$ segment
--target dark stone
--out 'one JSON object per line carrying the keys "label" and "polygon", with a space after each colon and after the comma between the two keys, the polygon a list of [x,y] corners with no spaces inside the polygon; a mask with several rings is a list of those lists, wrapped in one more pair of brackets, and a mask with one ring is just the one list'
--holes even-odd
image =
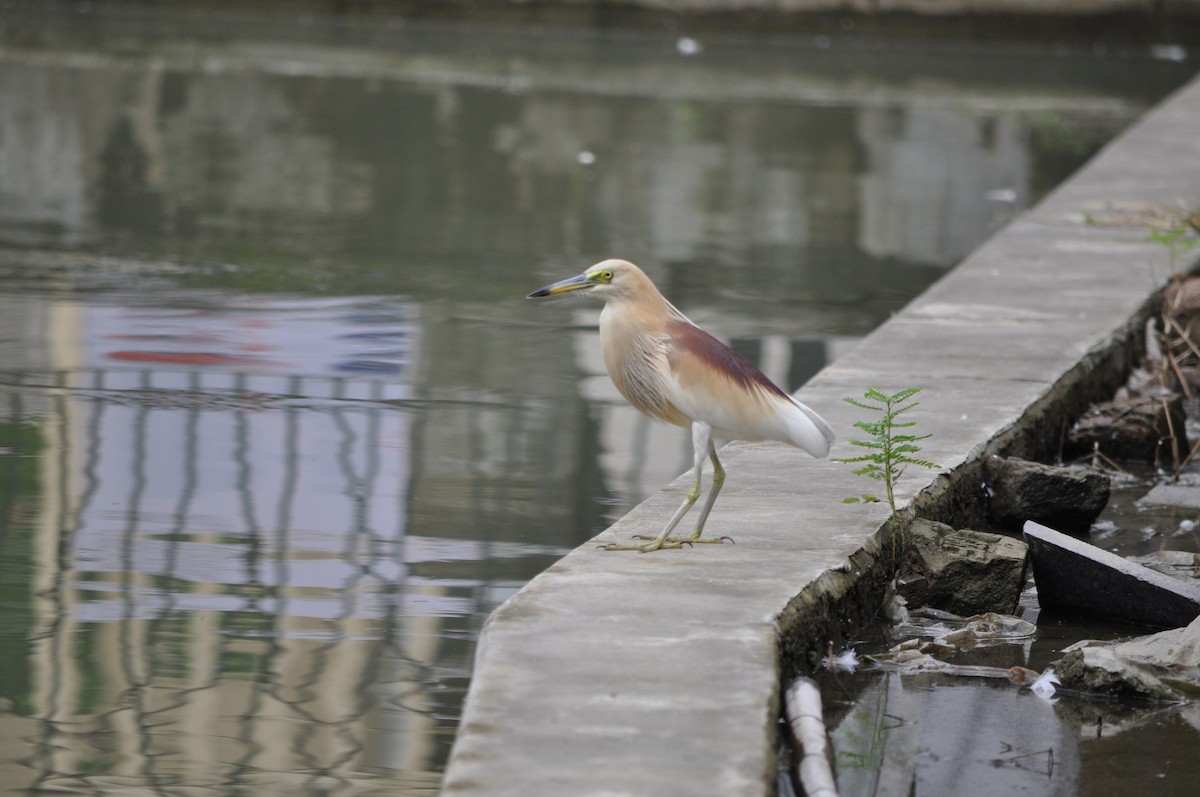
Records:
{"label": "dark stone", "polygon": [[911,607],[930,606],[966,616],[988,612],[1011,613],[1016,609],[1025,579],[1027,546],[1019,540],[1000,535],[969,530],[956,530],[946,524],[920,519],[910,524],[905,557],[897,589]]}
{"label": "dark stone", "polygon": [[984,474],[989,493],[988,512],[990,521],[995,528],[1016,533],[1021,531],[1024,523],[1031,520],[1079,536],[1088,534],[1091,526],[1107,504],[1110,492],[1109,479],[1102,474],[1080,467],[1050,466],[1018,459],[992,456],[984,460]]}
{"label": "dark stone", "polygon": [[1184,626],[1200,615],[1200,587],[1149,569],[1092,545],[1034,522],[1028,522],[1024,529],[1040,605],[1044,608],[1061,608],[1092,616],[1164,628]]}
{"label": "dark stone", "polygon": [[1067,459],[1081,459],[1097,450],[1113,460],[1133,460],[1177,464],[1188,454],[1189,445],[1185,429],[1186,417],[1182,396],[1177,394],[1169,396],[1136,398],[1093,405],[1069,432],[1064,443],[1063,457]]}

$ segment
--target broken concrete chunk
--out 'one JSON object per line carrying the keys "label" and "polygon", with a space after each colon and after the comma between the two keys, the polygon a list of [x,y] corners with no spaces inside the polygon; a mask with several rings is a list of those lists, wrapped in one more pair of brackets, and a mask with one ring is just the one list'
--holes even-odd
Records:
{"label": "broken concrete chunk", "polygon": [[1107,476],[1082,468],[1046,465],[1014,458],[1004,458],[992,455],[984,460],[985,479],[989,490],[988,517],[997,529],[1020,532],[1024,523],[1031,520],[1077,536],[1084,536],[1109,501],[1110,485]]}
{"label": "broken concrete chunk", "polygon": [[1177,483],[1157,484],[1144,496],[1136,502],[1139,507],[1156,506],[1183,507],[1189,509],[1200,509],[1200,484],[1196,484],[1195,478],[1190,476]]}
{"label": "broken concrete chunk", "polygon": [[899,581],[899,592],[911,606],[931,606],[961,615],[974,615],[989,612],[1011,613],[1016,608],[1024,582],[1027,548],[1021,541],[1000,535],[969,530],[956,530],[945,524],[918,518],[909,528],[909,544]]}
{"label": "broken concrete chunk", "polygon": [[1165,628],[1187,625],[1200,614],[1200,587],[1155,571],[1034,522],[1028,522],[1024,529],[1040,605],[1044,608],[1065,608],[1089,615]]}
{"label": "broken concrete chunk", "polygon": [[1052,666],[1064,687],[1119,696],[1134,696],[1159,700],[1179,700],[1200,698],[1200,616],[1189,625],[1114,644],[1089,644],[1071,652]]}
{"label": "broken concrete chunk", "polygon": [[1185,429],[1186,416],[1181,395],[1147,397],[1094,404],[1070,431],[1064,444],[1064,458],[1075,459],[1086,457],[1096,450],[1115,460],[1138,460],[1165,464],[1181,462],[1190,450]]}

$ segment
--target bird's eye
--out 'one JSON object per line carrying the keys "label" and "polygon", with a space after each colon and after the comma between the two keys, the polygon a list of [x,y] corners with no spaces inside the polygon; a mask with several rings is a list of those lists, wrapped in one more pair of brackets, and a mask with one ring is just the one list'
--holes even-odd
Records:
{"label": "bird's eye", "polygon": [[614,275],[611,270],[607,270],[600,275],[602,280],[607,283],[612,281]]}

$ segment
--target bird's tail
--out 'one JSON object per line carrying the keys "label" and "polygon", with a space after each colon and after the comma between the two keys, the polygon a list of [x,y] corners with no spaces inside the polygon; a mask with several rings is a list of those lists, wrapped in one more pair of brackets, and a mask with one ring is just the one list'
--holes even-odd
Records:
{"label": "bird's tail", "polygon": [[792,403],[798,411],[790,415],[788,424],[792,443],[815,457],[821,458],[827,456],[836,438],[834,430],[820,415],[804,404],[792,398]]}

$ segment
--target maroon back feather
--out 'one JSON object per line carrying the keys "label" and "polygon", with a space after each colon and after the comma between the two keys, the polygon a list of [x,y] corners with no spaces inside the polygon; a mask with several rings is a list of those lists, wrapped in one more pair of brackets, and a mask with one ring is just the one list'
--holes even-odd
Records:
{"label": "maroon back feather", "polygon": [[[723,373],[730,379],[745,388],[758,388],[789,401],[791,397],[743,356],[708,333],[688,321],[675,319],[668,323],[668,334],[682,346],[706,364]],[[674,351],[667,355],[673,357]]]}

